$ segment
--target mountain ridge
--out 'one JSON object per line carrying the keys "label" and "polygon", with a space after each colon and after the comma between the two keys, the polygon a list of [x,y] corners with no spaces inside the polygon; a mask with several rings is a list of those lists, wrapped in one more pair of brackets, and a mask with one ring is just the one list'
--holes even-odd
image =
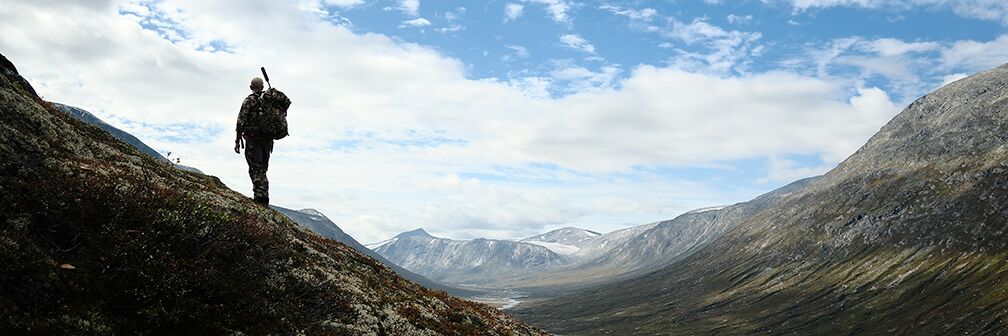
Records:
{"label": "mountain ridge", "polygon": [[378,253],[406,269],[437,281],[453,284],[481,284],[492,282],[494,278],[519,270],[544,268],[562,262],[562,257],[545,247],[532,244],[507,240],[484,239],[464,240],[456,240],[431,236],[422,229],[417,229],[400,234],[390,240],[369,245]]}

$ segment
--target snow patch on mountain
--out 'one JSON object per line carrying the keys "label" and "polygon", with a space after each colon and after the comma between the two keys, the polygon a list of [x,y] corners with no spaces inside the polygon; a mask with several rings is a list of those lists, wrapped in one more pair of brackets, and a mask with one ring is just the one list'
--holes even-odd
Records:
{"label": "snow patch on mountain", "polygon": [[[583,246],[589,243],[597,237],[601,236],[601,233],[574,227],[566,227],[542,234],[520,240],[522,242],[530,243],[545,246],[547,246],[540,243],[558,244],[554,245],[566,251],[571,249],[560,247],[558,245],[575,247],[579,250]],[[562,254],[564,253],[556,252]]]}
{"label": "snow patch on mountain", "polygon": [[692,214],[701,213],[719,210],[723,209],[728,207],[728,205],[720,205],[722,206],[717,206],[705,207],[693,210],[687,212],[687,214]]}
{"label": "snow patch on mountain", "polygon": [[393,244],[400,238],[394,238],[375,243],[365,244],[365,247],[372,250],[376,250],[380,248],[389,244]]}
{"label": "snow patch on mountain", "polygon": [[[298,210],[299,212],[312,216],[320,217],[325,218],[326,216],[317,210],[315,209],[310,208],[306,208],[304,209]],[[320,219],[315,219],[318,220],[322,220]]]}
{"label": "snow patch on mountain", "polygon": [[545,247],[556,253],[560,255],[567,256],[576,254],[580,251],[580,247],[551,242],[547,242],[530,240],[524,240],[521,242],[533,244]]}

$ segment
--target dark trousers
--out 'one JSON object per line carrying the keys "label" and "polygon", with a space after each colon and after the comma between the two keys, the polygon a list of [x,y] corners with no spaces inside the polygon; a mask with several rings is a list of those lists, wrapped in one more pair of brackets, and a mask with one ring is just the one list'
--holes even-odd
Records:
{"label": "dark trousers", "polygon": [[253,186],[253,190],[254,198],[264,198],[268,199],[269,195],[268,191],[269,183],[266,175],[268,168],[269,159],[273,148],[273,140],[268,138],[249,137],[245,137],[245,157],[249,167],[249,173]]}

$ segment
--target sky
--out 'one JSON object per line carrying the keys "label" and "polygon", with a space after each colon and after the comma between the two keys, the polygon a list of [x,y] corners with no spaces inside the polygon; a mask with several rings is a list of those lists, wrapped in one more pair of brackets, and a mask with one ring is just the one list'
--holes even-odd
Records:
{"label": "sky", "polygon": [[269,172],[273,205],[318,209],[362,243],[376,242],[419,227],[440,237],[518,239],[569,225],[602,232],[673,218],[690,209],[743,202],[798,179],[824,173],[851,155],[909,102],[951,81],[1008,62],[1008,2],[997,0],[906,0],[618,1],[530,0],[491,1],[409,0],[234,0],[94,1],[6,0],[0,3],[0,49],[45,99],[83,108],[185,164],[220,178],[230,187],[249,196],[251,187],[244,158],[232,152],[236,114],[260,65],[268,69],[272,84],[290,96],[290,137],[276,143]]}

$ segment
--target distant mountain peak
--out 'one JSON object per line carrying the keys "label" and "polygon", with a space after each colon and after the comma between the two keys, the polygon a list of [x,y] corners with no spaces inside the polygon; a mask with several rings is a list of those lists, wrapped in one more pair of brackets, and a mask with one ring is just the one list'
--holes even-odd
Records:
{"label": "distant mountain peak", "polygon": [[589,235],[599,236],[601,233],[586,229],[575,227],[564,227],[553,231],[570,232],[580,232],[585,233]]}
{"label": "distant mountain peak", "polygon": [[556,229],[543,234],[537,235],[520,240],[526,242],[535,241],[539,242],[562,243],[569,245],[579,245],[578,243],[601,235],[600,233],[593,231],[575,227],[563,227],[565,228]]}
{"label": "distant mountain peak", "polygon": [[522,242],[533,244],[545,247],[560,255],[572,255],[578,253],[582,247],[589,243],[594,239],[602,235],[597,232],[575,227],[565,227],[559,229],[553,230],[546,233],[530,237],[520,240]]}
{"label": "distant mountain peak", "polygon": [[417,229],[410,231],[404,232],[396,236],[396,238],[402,238],[418,236],[421,237],[429,237],[433,238],[433,236],[432,236],[422,228],[417,228]]}

